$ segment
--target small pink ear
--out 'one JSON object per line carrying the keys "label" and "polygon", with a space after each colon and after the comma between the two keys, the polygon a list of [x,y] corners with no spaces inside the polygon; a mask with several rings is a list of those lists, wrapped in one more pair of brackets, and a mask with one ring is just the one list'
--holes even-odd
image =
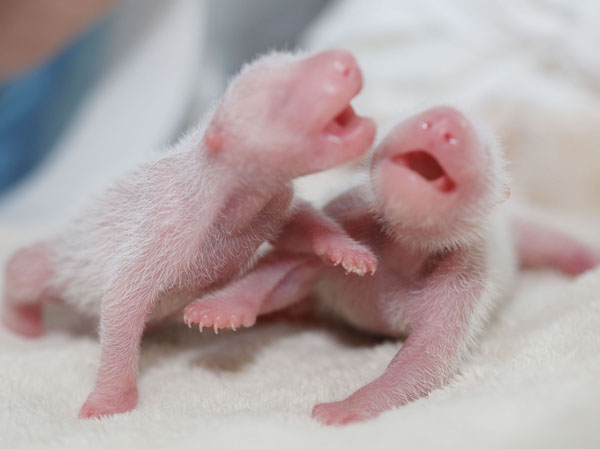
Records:
{"label": "small pink ear", "polygon": [[215,151],[217,151],[221,149],[223,145],[223,136],[221,131],[213,129],[210,129],[206,131],[204,138],[204,142],[207,147]]}

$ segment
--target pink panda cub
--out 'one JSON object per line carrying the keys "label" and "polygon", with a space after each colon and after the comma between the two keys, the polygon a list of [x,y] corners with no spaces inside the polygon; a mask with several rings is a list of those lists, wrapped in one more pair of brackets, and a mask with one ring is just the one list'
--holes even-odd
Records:
{"label": "pink panda cub", "polygon": [[382,412],[422,397],[450,380],[475,344],[495,305],[510,292],[519,264],[526,266],[549,266],[571,274],[579,274],[597,265],[600,259],[597,252],[564,235],[529,222],[512,218],[504,203],[510,191],[501,150],[490,133],[454,108],[439,106],[415,115],[397,124],[373,151],[368,182],[341,195],[326,206],[324,212],[342,226],[348,235],[377,254],[378,268],[373,277],[346,276],[340,268],[325,265],[311,254],[310,236],[315,232],[314,225],[300,216],[290,222],[275,243],[277,250],[268,255],[250,272],[224,289],[189,305],[183,315],[187,322],[209,321],[215,312],[243,313],[248,323],[253,323],[257,315],[284,308],[316,292],[320,308],[357,328],[370,333],[404,339],[403,346],[381,375],[342,401],[320,404],[314,407],[313,416],[324,424],[337,425],[373,418]]}
{"label": "pink panda cub", "polygon": [[356,115],[349,103],[362,89],[362,75],[354,56],[342,50],[331,50],[311,55],[280,53],[269,54],[246,66],[230,85],[208,122],[192,130],[171,149],[141,164],[111,185],[76,219],[58,235],[17,251],[7,263],[3,323],[15,332],[32,337],[43,334],[42,309],[44,301],[59,300],[100,318],[101,355],[96,384],[79,413],[80,418],[96,417],[129,411],[136,406],[139,345],[146,324],[159,323],[207,292],[221,286],[248,268],[259,245],[274,239],[292,214],[299,214],[324,232],[313,235],[314,250],[327,260],[331,260],[354,272],[374,271],[377,261],[368,249],[350,239],[337,223],[306,206],[292,207],[292,179],[358,158],[370,148],[376,131],[373,121]]}

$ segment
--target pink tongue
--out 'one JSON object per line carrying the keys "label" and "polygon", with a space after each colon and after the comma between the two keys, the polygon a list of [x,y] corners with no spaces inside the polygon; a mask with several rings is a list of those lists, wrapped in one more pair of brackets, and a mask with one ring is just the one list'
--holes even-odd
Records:
{"label": "pink tongue", "polygon": [[335,117],[334,121],[338,123],[342,126],[344,126],[350,122],[355,116],[355,113],[352,107],[353,106],[348,105],[342,112]]}
{"label": "pink tongue", "polygon": [[324,131],[329,134],[340,134],[343,130],[346,125],[351,122],[356,115],[352,107],[349,104],[345,109],[338,114],[331,122],[329,122]]}
{"label": "pink tongue", "polygon": [[410,169],[420,174],[421,176],[429,181],[435,180],[443,176],[446,173],[435,159],[424,151],[415,151],[406,154],[405,159],[407,164]]}
{"label": "pink tongue", "polygon": [[402,154],[394,157],[394,161],[405,166],[418,174],[433,185],[439,190],[443,192],[448,192],[454,189],[455,184],[446,174],[444,170],[434,157],[422,150],[418,150]]}

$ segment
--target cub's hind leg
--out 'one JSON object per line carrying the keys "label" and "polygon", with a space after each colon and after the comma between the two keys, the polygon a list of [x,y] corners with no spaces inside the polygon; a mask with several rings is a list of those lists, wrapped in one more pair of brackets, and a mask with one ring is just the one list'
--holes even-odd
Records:
{"label": "cub's hind leg", "polygon": [[16,333],[33,338],[42,336],[44,332],[43,323],[43,301],[51,299],[50,282],[53,275],[53,271],[50,248],[44,243],[38,243],[19,250],[12,255],[7,264],[5,270],[4,303],[2,320],[5,326]]}

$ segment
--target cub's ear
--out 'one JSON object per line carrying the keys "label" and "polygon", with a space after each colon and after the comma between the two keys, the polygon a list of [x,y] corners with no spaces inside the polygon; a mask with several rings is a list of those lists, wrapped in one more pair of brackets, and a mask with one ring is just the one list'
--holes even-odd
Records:
{"label": "cub's ear", "polygon": [[217,151],[223,148],[223,144],[224,138],[222,130],[216,126],[211,124],[207,130],[204,136],[204,142],[207,147],[212,150]]}

